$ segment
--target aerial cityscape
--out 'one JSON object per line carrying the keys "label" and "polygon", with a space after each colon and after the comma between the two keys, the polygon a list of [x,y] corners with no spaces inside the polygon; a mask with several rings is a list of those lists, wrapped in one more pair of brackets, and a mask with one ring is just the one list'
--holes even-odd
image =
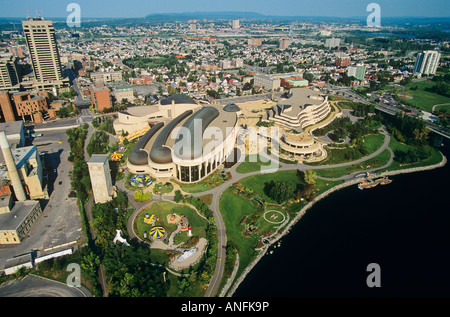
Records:
{"label": "aerial cityscape", "polygon": [[[202,4],[198,1],[153,4],[131,0],[121,12],[119,1],[69,2],[36,1],[0,2],[0,200],[0,297],[84,297],[233,298],[235,305],[217,306],[183,300],[174,311],[269,311],[272,297],[350,297],[450,296],[447,189],[450,128],[450,4],[445,1],[396,1],[325,3],[298,1],[275,2],[257,1]],[[251,303],[238,301],[243,297],[264,297],[264,301]]]}

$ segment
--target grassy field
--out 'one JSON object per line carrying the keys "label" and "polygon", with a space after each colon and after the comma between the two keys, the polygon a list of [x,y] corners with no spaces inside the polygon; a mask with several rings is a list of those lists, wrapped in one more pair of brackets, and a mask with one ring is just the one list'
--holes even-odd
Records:
{"label": "grassy field", "polygon": [[220,199],[219,208],[225,223],[227,238],[228,241],[233,241],[238,246],[240,253],[239,257],[240,261],[239,268],[239,274],[249,265],[253,258],[254,254],[251,250],[254,250],[257,245],[257,239],[251,236],[247,237],[243,235],[242,230],[240,226],[240,222],[244,216],[248,216],[254,213],[257,208],[248,200],[238,195],[232,193],[232,189],[231,187],[225,190]]}
{"label": "grassy field", "polygon": [[[411,83],[406,87],[408,88],[405,92],[411,95],[414,99],[408,99],[407,103],[408,102],[417,107],[423,110],[428,112],[432,112],[432,107],[437,104],[441,104],[450,103],[450,98],[431,92],[424,90],[428,88],[434,87],[435,83],[430,81],[422,81],[418,82]],[[446,109],[450,114],[450,105],[446,105],[448,106],[443,106],[437,109]],[[415,88],[416,86],[419,88],[416,90],[411,90],[411,88]]]}
{"label": "grassy field", "polygon": [[354,165],[335,168],[329,169],[315,170],[318,176],[329,178],[336,178],[360,171],[364,171],[364,170],[376,168],[384,166],[389,161],[390,157],[390,153],[388,150],[384,150],[384,151],[375,157],[364,162],[360,164],[354,164]]}
{"label": "grassy field", "polygon": [[188,193],[197,193],[209,190],[219,186],[225,181],[224,177],[219,170],[218,170],[214,172],[209,176],[203,180],[200,181],[196,183],[185,183],[177,182],[174,178],[170,180],[179,185],[182,190]]}
{"label": "grassy field", "polygon": [[[315,163],[307,163],[307,165],[313,165],[311,166],[327,164],[328,165],[337,164],[355,160],[362,158],[364,156],[358,151],[357,153],[353,148],[345,147],[341,149],[331,148],[327,148],[328,155],[327,159],[323,162]],[[364,137],[364,144],[368,151],[368,154],[372,153],[379,149],[383,144],[385,136],[382,134],[371,134]]]}
{"label": "grassy field", "polygon": [[240,182],[244,187],[248,187],[254,190],[254,192],[259,194],[266,202],[273,204],[277,204],[277,202],[273,200],[264,193],[264,187],[273,180],[274,182],[279,181],[284,181],[292,183],[296,186],[303,183],[297,175],[297,170],[292,170],[290,171],[282,171],[275,173],[260,174],[248,177],[240,181]]}
{"label": "grassy field", "polygon": [[381,134],[369,134],[371,135],[366,135],[364,139],[364,144],[367,149],[370,152],[368,153],[372,153],[379,149],[382,146],[385,139],[385,135]]}
{"label": "grassy field", "polygon": [[[389,170],[395,170],[426,166],[431,165],[437,164],[442,161],[442,155],[439,150],[435,148],[430,146],[425,146],[431,150],[431,155],[429,158],[419,162],[411,164],[401,164],[395,161],[389,166]],[[389,146],[393,151],[397,150],[402,151],[406,151],[410,149],[414,149],[414,146],[413,146],[398,142],[394,137],[391,137]]]}
{"label": "grassy field", "polygon": [[[249,265],[256,255],[254,251],[262,237],[275,231],[286,218],[288,215],[291,219],[306,205],[307,201],[302,201],[296,202],[292,200],[282,205],[278,205],[264,193],[264,186],[271,181],[281,180],[291,182],[297,185],[302,185],[302,181],[297,175],[297,170],[292,170],[269,174],[260,174],[248,177],[239,182],[242,186],[252,189],[254,193],[257,193],[269,204],[265,210],[258,209],[251,201],[233,192],[234,188],[231,187],[224,191],[221,197],[219,207],[225,224],[228,241],[233,242],[239,249],[239,255],[240,263],[238,275]],[[248,235],[244,235],[245,228],[242,223],[244,217],[249,217],[259,212],[260,216],[256,224],[258,229],[256,233],[252,233]],[[325,191],[343,182],[341,181],[329,181],[318,179],[316,181],[316,190],[315,194],[319,195]]]}
{"label": "grassy field", "polygon": [[262,170],[260,169],[266,167],[274,168],[278,168],[281,166],[271,161],[266,162],[268,161],[264,157],[262,161],[259,155],[249,155],[245,157],[245,161],[244,161],[237,167],[236,172],[243,174],[247,173]]}

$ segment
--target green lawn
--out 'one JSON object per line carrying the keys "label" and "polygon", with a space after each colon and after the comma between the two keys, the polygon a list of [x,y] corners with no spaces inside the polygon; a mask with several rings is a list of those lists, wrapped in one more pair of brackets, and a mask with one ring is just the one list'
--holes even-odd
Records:
{"label": "green lawn", "polygon": [[364,162],[359,164],[354,164],[354,165],[335,168],[329,169],[321,169],[315,170],[318,176],[329,178],[336,178],[356,172],[363,171],[367,169],[371,169],[381,167],[388,163],[390,157],[390,153],[388,150],[384,150],[384,151],[375,157]]}
{"label": "green lawn", "polygon": [[[244,270],[253,259],[255,255],[254,250],[262,234],[275,231],[280,224],[273,224],[266,221],[263,216],[265,211],[278,211],[282,213],[274,213],[279,216],[278,221],[282,220],[289,214],[291,220],[300,209],[305,206],[307,202],[303,201],[298,203],[287,203],[282,206],[277,206],[269,205],[261,215],[257,223],[258,231],[248,236],[244,236],[245,227],[241,223],[244,216],[249,216],[258,212],[258,208],[249,200],[233,192],[234,188],[230,187],[223,192],[220,201],[219,206],[226,228],[227,239],[239,248],[240,267],[239,268],[238,275]],[[281,180],[291,182],[297,185],[303,184],[297,174],[297,170],[292,170],[268,174],[260,174],[248,177],[238,182],[243,186],[252,189],[254,193],[258,193],[264,200],[270,204],[277,204],[264,193],[264,186],[271,181]],[[342,183],[342,181],[329,181],[318,179],[316,181],[316,195],[319,195],[325,191],[337,185]]]}
{"label": "green lawn", "polygon": [[369,134],[371,135],[366,135],[364,139],[364,144],[367,149],[370,152],[368,153],[372,153],[379,149],[383,144],[385,137],[385,135],[381,134]]}
{"label": "green lawn", "polygon": [[209,190],[219,186],[225,181],[224,177],[221,172],[220,173],[219,169],[203,180],[199,182],[195,183],[190,183],[186,184],[184,183],[178,182],[174,179],[171,179],[172,182],[176,183],[180,186],[182,190],[188,193],[197,193]]}
{"label": "green lawn", "polygon": [[[432,107],[437,104],[441,104],[450,103],[450,98],[443,96],[439,94],[427,91],[424,89],[432,87],[436,83],[429,81],[423,81],[419,82],[411,83],[407,86],[408,90],[403,91],[410,94],[414,98],[408,100],[411,104],[419,108],[428,112],[432,112]],[[450,105],[446,105],[448,106],[443,106],[436,109],[446,109],[450,114]],[[416,90],[411,90],[411,88],[417,87],[419,88]]]}
{"label": "green lawn", "polygon": [[[305,164],[313,166],[322,165],[329,165],[342,163],[352,161],[359,159],[363,157],[362,153],[354,148],[350,147],[344,147],[342,148],[327,148],[328,156],[324,162],[319,162],[307,163]],[[372,153],[379,149],[383,144],[385,136],[380,133],[378,134],[372,134],[364,136],[364,144],[368,151],[367,155]]]}
{"label": "green lawn", "polygon": [[[166,233],[166,239],[168,239],[171,233],[177,229],[176,225],[168,223],[166,216],[173,213],[186,216],[192,229],[192,236],[202,237],[206,237],[206,231],[207,221],[199,216],[194,209],[186,205],[181,205],[165,201],[164,201],[151,204],[149,208],[144,210],[135,218],[134,229],[136,233],[141,239],[150,241],[148,238],[144,239],[144,233],[145,231],[149,232],[152,227],[159,226],[165,227]],[[180,232],[175,236],[174,241],[175,244],[188,241],[189,239],[186,232]],[[159,219],[154,226],[143,222],[146,213],[150,216],[153,214]]]}
{"label": "green lawn", "polygon": [[[395,170],[426,166],[431,165],[437,164],[442,161],[442,155],[440,151],[435,148],[430,146],[426,146],[431,150],[431,156],[427,159],[416,163],[410,164],[401,164],[395,161],[389,166],[389,170]],[[398,142],[394,137],[391,137],[389,146],[393,151],[397,150],[402,151],[406,151],[410,149],[414,149],[414,146],[413,146]]]}
{"label": "green lawn", "polygon": [[240,173],[242,174],[261,170],[263,168],[277,168],[281,167],[280,165],[273,162],[274,161],[268,161],[264,156],[261,160],[259,155],[249,155],[245,157],[245,161],[244,161],[237,167],[236,172]]}
{"label": "green lawn", "polygon": [[257,241],[254,237],[250,236],[247,237],[243,235],[243,231],[240,222],[244,216],[247,216],[253,214],[257,208],[248,200],[236,194],[232,194],[232,189],[231,187],[225,190],[220,199],[219,208],[223,218],[226,228],[227,240],[234,242],[239,249],[240,252],[239,257],[240,261],[239,268],[239,274],[249,265],[253,258],[254,252],[250,251],[256,249]]}
{"label": "green lawn", "polygon": [[302,183],[297,174],[297,170],[292,170],[288,171],[281,171],[273,173],[260,174],[248,177],[240,181],[240,184],[246,187],[252,188],[254,192],[259,194],[267,203],[277,204],[277,202],[273,200],[264,193],[264,189],[265,185],[273,180],[274,182],[279,181],[285,181],[290,182],[296,185],[298,185]]}

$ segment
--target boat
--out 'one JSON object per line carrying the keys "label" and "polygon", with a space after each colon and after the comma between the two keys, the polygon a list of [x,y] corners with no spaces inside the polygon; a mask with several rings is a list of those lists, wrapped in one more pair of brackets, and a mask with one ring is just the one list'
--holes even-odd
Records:
{"label": "boat", "polygon": [[372,182],[367,186],[364,188],[372,188],[378,185],[378,183],[374,182]]}
{"label": "boat", "polygon": [[387,178],[386,176],[380,183],[382,185],[386,185],[391,183],[392,181],[392,180]]}
{"label": "boat", "polygon": [[362,182],[358,184],[358,188],[362,190],[362,189],[371,188],[372,188],[378,185],[380,183],[376,182],[370,181],[372,182],[366,181],[362,181]]}

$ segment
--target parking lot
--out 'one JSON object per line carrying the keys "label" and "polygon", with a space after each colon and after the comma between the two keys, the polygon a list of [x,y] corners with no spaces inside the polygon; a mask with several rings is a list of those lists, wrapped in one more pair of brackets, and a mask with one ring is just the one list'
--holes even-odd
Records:
{"label": "parking lot", "polygon": [[59,246],[64,245],[66,249],[69,244],[80,239],[82,235],[81,224],[81,220],[76,198],[68,198],[71,188],[69,177],[69,172],[72,168],[72,164],[67,160],[69,152],[69,147],[65,130],[43,131],[42,136],[32,140],[31,143],[38,146],[38,153],[46,153],[41,156],[43,165],[47,168],[44,169],[44,179],[49,195],[49,200],[41,200],[41,205],[43,209],[43,213],[33,225],[27,236],[21,244],[17,245],[7,245],[0,246],[0,270],[3,270],[5,261],[15,256],[35,251],[37,256],[57,251]]}

